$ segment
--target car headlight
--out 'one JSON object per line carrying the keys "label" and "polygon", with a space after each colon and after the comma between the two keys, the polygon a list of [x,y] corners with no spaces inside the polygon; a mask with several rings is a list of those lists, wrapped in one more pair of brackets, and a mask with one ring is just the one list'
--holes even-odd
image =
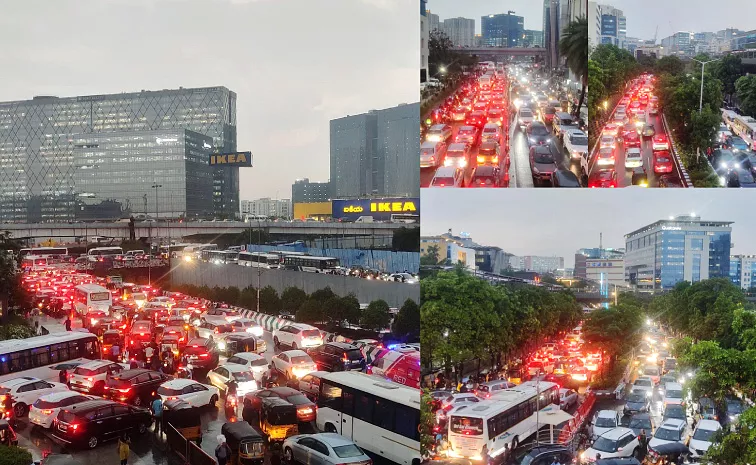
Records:
{"label": "car headlight", "polygon": [[550,143],[552,139],[550,138],[552,137],[547,137],[546,140],[547,143]]}
{"label": "car headlight", "polygon": [[464,167],[463,168],[467,166],[467,160],[464,159],[459,162],[460,167]]}
{"label": "car headlight", "polygon": [[720,164],[720,168],[725,169],[728,167],[726,162],[721,162]]}
{"label": "car headlight", "polygon": [[528,138],[528,139],[531,143],[535,143],[536,142],[535,138],[531,137]]}

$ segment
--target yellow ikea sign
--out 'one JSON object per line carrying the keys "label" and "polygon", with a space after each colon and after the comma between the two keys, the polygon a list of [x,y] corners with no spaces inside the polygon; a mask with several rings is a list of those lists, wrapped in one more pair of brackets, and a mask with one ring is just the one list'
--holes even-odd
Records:
{"label": "yellow ikea sign", "polygon": [[235,152],[237,153],[215,154],[210,155],[209,165],[213,166],[218,165],[241,166],[252,167],[252,157],[251,152]]}
{"label": "yellow ikea sign", "polygon": [[417,208],[414,201],[405,201],[401,202],[370,202],[370,212],[389,212],[393,213],[416,212]]}

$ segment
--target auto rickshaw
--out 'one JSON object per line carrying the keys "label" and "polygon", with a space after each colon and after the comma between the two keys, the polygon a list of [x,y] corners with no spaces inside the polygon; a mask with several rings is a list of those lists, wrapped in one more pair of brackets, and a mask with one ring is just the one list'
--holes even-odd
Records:
{"label": "auto rickshaw", "polygon": [[238,422],[228,422],[223,425],[220,432],[226,437],[226,441],[231,450],[231,457],[229,461],[229,465],[239,465],[262,464],[264,460],[264,438],[258,430],[251,426],[247,422],[242,421]]}
{"label": "auto rickshaw", "polygon": [[120,331],[114,330],[108,330],[103,332],[102,337],[102,345],[103,357],[107,359],[112,359],[112,347],[117,344],[122,350],[124,346],[122,335]]}
{"label": "auto rickshaw", "polygon": [[169,424],[175,428],[180,434],[188,440],[195,441],[197,445],[201,445],[202,439],[201,416],[201,410],[180,399],[164,401],[162,419],[165,425]]}
{"label": "auto rickshaw", "polygon": [[291,436],[298,434],[298,426],[297,409],[295,406],[283,399],[275,397],[261,398],[259,419],[262,432],[267,436],[269,441],[282,441]]}
{"label": "auto rickshaw", "polygon": [[649,448],[644,464],[655,465],[671,465],[669,464],[682,465],[692,463],[690,457],[692,456],[688,446],[678,442],[673,442],[654,446]]}
{"label": "auto rickshaw", "polygon": [[160,345],[160,354],[163,354],[166,350],[170,350],[174,355],[177,360],[179,358],[180,344],[180,336],[175,334],[167,334],[162,337]]}
{"label": "auto rickshaw", "polygon": [[0,419],[0,445],[13,446],[18,446],[18,441],[17,436],[15,432],[7,420],[3,419]]}
{"label": "auto rickshaw", "polygon": [[225,342],[225,356],[230,357],[237,353],[244,352],[252,352],[260,354],[264,354],[267,349],[266,343],[260,338],[258,338],[248,333],[229,333],[224,336]]}

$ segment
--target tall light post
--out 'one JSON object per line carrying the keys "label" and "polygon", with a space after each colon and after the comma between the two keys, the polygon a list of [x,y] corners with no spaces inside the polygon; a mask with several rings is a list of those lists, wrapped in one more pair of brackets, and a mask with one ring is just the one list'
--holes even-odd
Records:
{"label": "tall light post", "polygon": [[[156,220],[156,231],[160,231],[157,228],[157,224],[159,212],[158,199],[158,190],[162,185],[155,183],[150,187],[155,189],[156,207],[155,222]],[[152,249],[152,243],[150,243],[150,248],[148,257],[148,285],[151,286],[151,266],[152,252],[151,247]],[[159,244],[157,250],[159,253]],[[170,252],[170,246],[169,248],[169,254]]]}
{"label": "tall light post", "polygon": [[700,61],[695,59],[692,60],[695,61],[701,64],[702,65],[701,72],[701,86],[700,95],[699,110],[699,114],[702,110],[703,86],[704,80],[704,73],[705,65],[712,62],[718,61],[719,59],[710,60],[705,62]]}

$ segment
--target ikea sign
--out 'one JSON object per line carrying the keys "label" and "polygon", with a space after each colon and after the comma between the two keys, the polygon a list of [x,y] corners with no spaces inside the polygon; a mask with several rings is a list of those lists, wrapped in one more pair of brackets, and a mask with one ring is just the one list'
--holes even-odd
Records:
{"label": "ikea sign", "polygon": [[361,217],[371,217],[377,221],[386,221],[391,220],[393,215],[419,216],[419,198],[381,198],[377,199],[332,200],[332,213],[333,217],[349,221],[353,221]]}
{"label": "ikea sign", "polygon": [[209,163],[210,166],[221,166],[252,167],[252,156],[251,152],[235,152],[233,153],[224,153],[210,154]]}

